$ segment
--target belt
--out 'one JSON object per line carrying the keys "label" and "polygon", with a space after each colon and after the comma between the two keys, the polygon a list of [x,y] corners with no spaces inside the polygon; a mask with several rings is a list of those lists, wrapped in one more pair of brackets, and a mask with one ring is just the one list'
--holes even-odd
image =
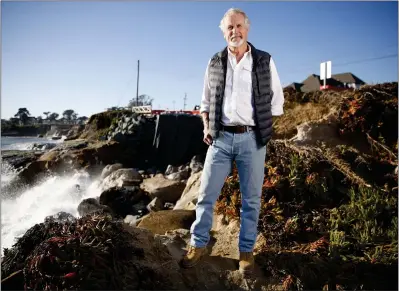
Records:
{"label": "belt", "polygon": [[233,126],[227,126],[221,125],[221,130],[224,131],[234,133],[242,133],[251,131],[255,130],[255,127],[253,126],[245,126],[241,125]]}

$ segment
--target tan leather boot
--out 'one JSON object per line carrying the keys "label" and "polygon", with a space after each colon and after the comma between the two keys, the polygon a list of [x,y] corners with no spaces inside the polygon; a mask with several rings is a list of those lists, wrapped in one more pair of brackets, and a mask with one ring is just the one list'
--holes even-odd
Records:
{"label": "tan leather boot", "polygon": [[181,266],[184,268],[190,268],[195,266],[200,260],[203,256],[207,254],[207,247],[197,248],[189,245],[187,254],[184,256],[181,262]]}
{"label": "tan leather boot", "polygon": [[245,276],[247,276],[252,275],[254,267],[254,257],[252,252],[240,252],[239,267],[239,272]]}

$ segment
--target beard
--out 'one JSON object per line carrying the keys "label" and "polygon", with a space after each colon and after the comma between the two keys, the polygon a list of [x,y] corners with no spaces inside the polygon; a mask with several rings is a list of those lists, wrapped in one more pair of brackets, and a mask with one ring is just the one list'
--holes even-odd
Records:
{"label": "beard", "polygon": [[235,37],[235,40],[234,41],[230,40],[228,42],[229,46],[234,47],[239,47],[244,43],[244,39],[241,37]]}
{"label": "beard", "polygon": [[229,46],[236,47],[240,47],[244,42],[245,41],[241,38],[240,40],[236,41],[229,41]]}

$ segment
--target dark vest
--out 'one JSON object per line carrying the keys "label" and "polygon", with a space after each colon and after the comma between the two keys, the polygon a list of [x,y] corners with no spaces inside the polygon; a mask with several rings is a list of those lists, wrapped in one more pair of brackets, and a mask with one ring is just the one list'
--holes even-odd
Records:
{"label": "dark vest", "polygon": [[[272,123],[271,102],[273,94],[271,87],[270,70],[269,66],[270,60],[270,55],[266,52],[256,49],[253,45],[248,42],[251,47],[251,54],[253,59],[252,76],[252,102],[254,109],[254,118],[256,125],[256,136],[259,145],[266,145],[271,138],[272,134]],[[219,136],[219,132],[221,124],[222,112],[222,108],[225,86],[228,55],[227,46],[224,50],[214,55],[209,64],[209,79],[211,95],[210,100],[209,120],[210,134],[215,139]]]}

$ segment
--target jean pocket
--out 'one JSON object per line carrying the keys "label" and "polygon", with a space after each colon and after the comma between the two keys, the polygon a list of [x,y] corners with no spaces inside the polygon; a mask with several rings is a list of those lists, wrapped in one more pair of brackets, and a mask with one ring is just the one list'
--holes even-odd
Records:
{"label": "jean pocket", "polygon": [[254,140],[256,141],[257,137],[257,135],[255,131],[256,130],[250,130],[249,133],[250,137]]}

